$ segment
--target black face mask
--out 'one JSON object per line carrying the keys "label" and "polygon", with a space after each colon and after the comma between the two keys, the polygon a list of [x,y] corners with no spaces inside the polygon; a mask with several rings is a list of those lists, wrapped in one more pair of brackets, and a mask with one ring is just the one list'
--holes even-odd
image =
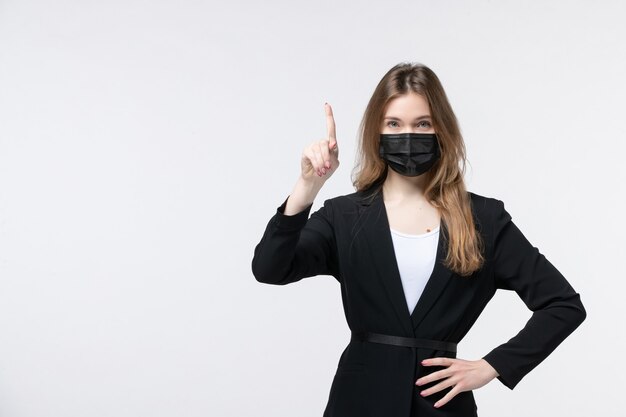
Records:
{"label": "black face mask", "polygon": [[440,150],[436,134],[412,133],[402,133],[400,134],[381,134],[380,138],[379,155],[385,160],[392,169],[402,175],[409,176],[417,176],[422,174],[430,169],[440,157]]}

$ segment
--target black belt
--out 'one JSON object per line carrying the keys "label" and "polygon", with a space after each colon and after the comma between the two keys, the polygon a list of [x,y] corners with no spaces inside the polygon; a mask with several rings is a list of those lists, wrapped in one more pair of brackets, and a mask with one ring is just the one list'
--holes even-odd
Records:
{"label": "black belt", "polygon": [[435,340],[404,337],[367,332],[352,332],[351,340],[365,341],[407,347],[424,348],[428,349],[448,351],[457,353],[457,344],[455,343]]}

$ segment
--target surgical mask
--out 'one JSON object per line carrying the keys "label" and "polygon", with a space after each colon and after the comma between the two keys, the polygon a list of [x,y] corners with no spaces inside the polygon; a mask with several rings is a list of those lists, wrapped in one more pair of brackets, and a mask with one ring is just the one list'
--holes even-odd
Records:
{"label": "surgical mask", "polygon": [[379,155],[388,163],[389,167],[401,175],[410,176],[417,176],[422,174],[430,169],[440,157],[440,149],[436,134],[412,133],[401,133],[399,134],[381,134],[380,138]]}

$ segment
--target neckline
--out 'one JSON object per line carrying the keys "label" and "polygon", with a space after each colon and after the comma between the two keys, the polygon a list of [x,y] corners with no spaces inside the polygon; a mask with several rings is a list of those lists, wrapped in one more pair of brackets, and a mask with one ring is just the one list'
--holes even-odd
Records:
{"label": "neckline", "polygon": [[429,232],[428,232],[421,234],[416,235],[414,234],[409,234],[398,231],[390,227],[390,231],[394,234],[398,235],[402,237],[417,239],[428,237],[435,234],[439,232],[440,228],[440,224],[438,226]]}

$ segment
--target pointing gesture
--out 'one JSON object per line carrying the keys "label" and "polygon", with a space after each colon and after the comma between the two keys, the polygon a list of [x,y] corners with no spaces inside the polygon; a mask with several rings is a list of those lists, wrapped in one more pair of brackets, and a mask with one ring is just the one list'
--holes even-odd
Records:
{"label": "pointing gesture", "polygon": [[330,150],[339,152],[338,151],[336,137],[335,123],[333,113],[330,104],[325,103],[325,107],[327,126],[327,130]]}
{"label": "pointing gesture", "polygon": [[325,108],[327,127],[327,138],[312,143],[304,149],[301,159],[302,176],[303,180],[319,183],[318,177],[322,179],[322,185],[332,175],[339,165],[338,154],[338,146],[336,138],[336,134],[335,123],[331,106],[326,102]]}

